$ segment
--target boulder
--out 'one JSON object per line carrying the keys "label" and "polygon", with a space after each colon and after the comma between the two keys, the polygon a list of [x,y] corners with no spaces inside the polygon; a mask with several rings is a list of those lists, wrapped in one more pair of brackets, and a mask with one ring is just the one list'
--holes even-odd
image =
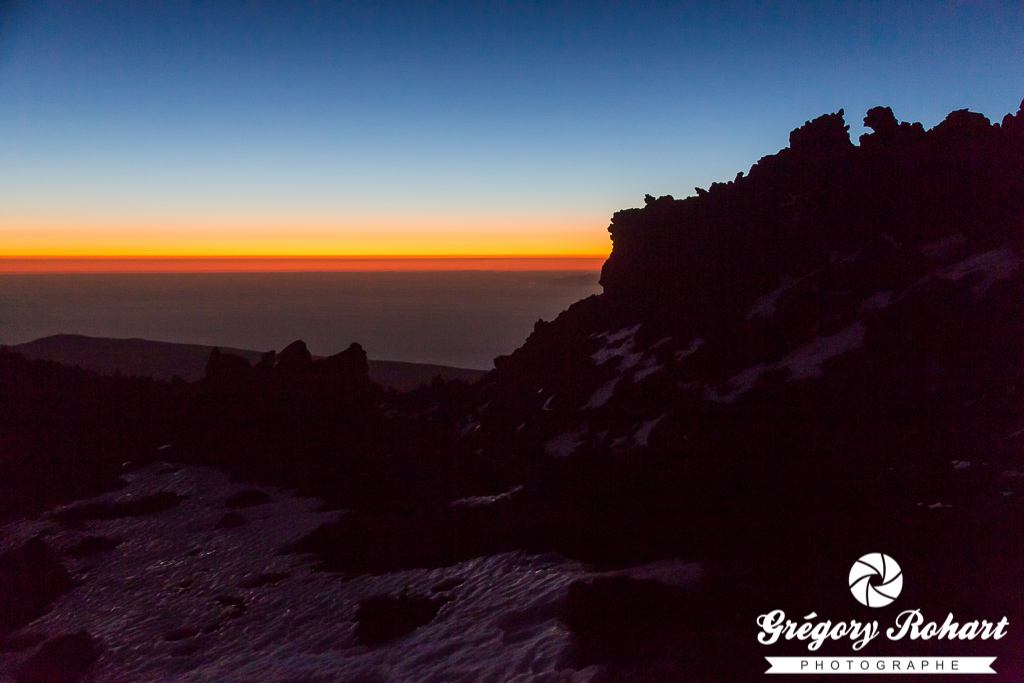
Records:
{"label": "boulder", "polygon": [[433,620],[444,603],[445,599],[410,596],[377,595],[360,602],[355,617],[357,624],[355,632],[357,638],[366,645],[376,645],[407,634]]}
{"label": "boulder", "polygon": [[20,547],[0,556],[0,635],[5,635],[21,628],[49,611],[56,599],[72,588],[72,581],[65,567],[61,564],[58,553],[37,536]]}
{"label": "boulder", "polygon": [[301,340],[296,340],[284,348],[276,357],[276,363],[274,368],[277,373],[284,375],[292,375],[304,373],[312,367],[313,360],[311,354],[307,348],[305,342]]}
{"label": "boulder", "polygon": [[84,630],[75,633],[60,635],[45,642],[38,651],[21,664],[16,673],[15,678],[16,683],[73,683],[81,678],[97,659],[100,653],[91,635]]}

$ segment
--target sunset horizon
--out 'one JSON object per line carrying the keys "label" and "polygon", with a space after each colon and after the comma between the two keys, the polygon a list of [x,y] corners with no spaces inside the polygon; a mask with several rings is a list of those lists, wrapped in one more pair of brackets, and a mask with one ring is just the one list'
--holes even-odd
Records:
{"label": "sunset horizon", "polygon": [[32,254],[28,255],[0,255],[0,274],[93,273],[159,273],[332,272],[401,271],[454,271],[477,270],[504,271],[599,271],[609,254],[269,254],[194,254],[128,255],[114,254],[62,255]]}
{"label": "sunset horizon", "polygon": [[[845,110],[853,142],[866,130],[861,117],[873,106],[890,105],[898,118],[934,126],[950,111],[969,106],[994,118],[1016,110],[1021,75],[1019,9],[998,3],[923,5],[853,2],[813,11],[785,3],[735,7],[657,2],[643,10],[608,2],[591,6],[380,3],[95,3],[15,1],[0,11],[0,214],[0,257],[406,257],[607,256],[612,247],[606,227],[616,210],[643,206],[645,194],[683,198],[725,182],[786,144],[786,133],[819,113]],[[960,39],[966,25],[977,35],[967,43]]]}
{"label": "sunset horizon", "polygon": [[389,216],[384,212],[377,216],[305,220],[301,216],[291,219],[176,220],[168,218],[159,220],[114,221],[85,217],[75,221],[3,221],[0,213],[1,257],[55,258],[66,257],[321,257],[544,256],[607,255],[612,248],[607,229],[610,214],[559,218],[509,216],[505,217],[467,216]]}

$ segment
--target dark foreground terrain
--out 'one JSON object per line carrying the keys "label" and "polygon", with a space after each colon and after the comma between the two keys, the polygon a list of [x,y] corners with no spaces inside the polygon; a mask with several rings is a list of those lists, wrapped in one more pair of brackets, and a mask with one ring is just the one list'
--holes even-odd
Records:
{"label": "dark foreground terrain", "polygon": [[[27,358],[54,361],[67,366],[77,366],[106,375],[115,374],[148,377],[171,381],[175,376],[189,383],[203,378],[206,363],[213,348],[208,346],[162,342],[134,338],[128,339],[100,338],[74,334],[59,334],[8,347]],[[444,380],[460,380],[471,384],[483,375],[484,371],[439,365],[370,359],[368,363],[369,378],[386,389],[409,391],[438,377]],[[251,363],[257,362],[264,352],[242,349],[220,348],[225,352],[244,357]]]}
{"label": "dark foreground terrain", "polygon": [[[553,603],[557,621],[573,634],[572,667],[596,681],[754,681],[766,670],[765,656],[808,655],[806,642],[759,645],[756,616],[781,608],[793,619],[880,621],[883,629],[903,610],[918,609],[930,620],[1009,620],[1007,636],[994,640],[872,642],[858,655],[997,655],[995,680],[1019,680],[1024,673],[1024,360],[1024,110],[995,125],[979,114],[957,111],[932,130],[898,121],[888,108],[874,108],[864,122],[873,131],[852,144],[842,112],[821,117],[792,132],[789,147],[687,200],[647,197],[644,207],[616,212],[610,227],[614,248],[602,274],[603,294],[577,302],[552,322],[539,321],[532,336],[476,384],[438,381],[407,393],[386,392],[371,380],[366,354],[358,344],[330,358],[314,360],[301,342],[256,360],[216,351],[197,382],[110,377],[0,351],[0,520],[39,515],[55,505],[122,487],[124,474],[158,461],[218,467],[236,479],[298,490],[344,512],[278,549],[285,555],[307,553],[340,581],[454,567],[473,558],[552,553],[590,567]],[[0,557],[7,594],[0,599],[2,634],[28,658],[51,642],[24,640],[31,623],[74,587],[58,551],[37,537]],[[362,603],[352,613],[354,635],[369,649],[397,642],[458,612],[455,584],[434,594],[394,591]],[[856,558],[877,551],[898,559],[906,581],[895,603],[875,610],[855,602],[846,582]],[[169,490],[62,513],[64,526],[159,513],[181,503]],[[668,560],[700,562],[703,577],[697,586],[615,571]],[[849,640],[824,643],[819,655],[850,656]],[[78,637],[82,661],[109,656]],[[241,526],[244,504],[217,523]],[[98,548],[116,541],[78,539]]]}

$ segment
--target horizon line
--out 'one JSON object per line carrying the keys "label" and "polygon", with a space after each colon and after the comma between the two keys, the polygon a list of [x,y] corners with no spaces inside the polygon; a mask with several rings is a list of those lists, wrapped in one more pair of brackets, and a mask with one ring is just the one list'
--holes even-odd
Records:
{"label": "horizon line", "polygon": [[0,256],[0,274],[126,273],[309,272],[435,271],[480,270],[534,271],[573,270],[600,270],[608,255],[568,255],[506,254],[472,255],[146,255],[142,256],[124,255],[58,255],[24,255]]}

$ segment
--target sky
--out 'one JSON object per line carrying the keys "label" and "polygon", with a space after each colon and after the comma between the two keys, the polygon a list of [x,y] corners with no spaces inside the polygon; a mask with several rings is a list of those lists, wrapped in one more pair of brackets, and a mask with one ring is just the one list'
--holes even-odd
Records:
{"label": "sky", "polygon": [[934,125],[953,109],[970,108],[995,120],[1017,110],[1024,95],[1024,5],[1018,2],[630,2],[362,2],[0,1],[0,256],[570,255],[604,256],[612,249],[606,228],[614,210],[643,205],[644,194],[683,196],[747,170],[758,159],[787,145],[789,131],[816,116],[844,108],[855,140],[868,107],[890,105],[899,119]]}

